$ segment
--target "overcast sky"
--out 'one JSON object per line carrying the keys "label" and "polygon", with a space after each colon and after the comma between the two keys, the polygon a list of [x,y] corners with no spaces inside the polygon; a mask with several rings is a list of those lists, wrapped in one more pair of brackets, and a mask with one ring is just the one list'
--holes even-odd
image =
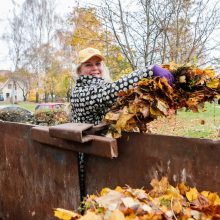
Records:
{"label": "overcast sky", "polygon": [[[7,21],[10,14],[12,12],[12,8],[13,4],[12,4],[11,0],[4,0],[6,1],[1,1],[0,12],[0,35],[1,37],[4,32],[7,27]],[[8,50],[6,41],[0,40],[0,70],[5,69],[10,69],[10,64],[8,56]],[[63,15],[69,12],[74,5],[75,0],[56,0],[57,4],[57,10],[60,15]],[[14,0],[16,3],[20,5],[25,0]]]}
{"label": "overcast sky", "polygon": [[[12,1],[14,1],[16,4],[21,5],[25,0],[4,0],[6,1],[1,1],[0,12],[0,37],[1,37],[6,30],[7,26],[7,22],[8,18],[12,12],[13,6]],[[0,70],[6,69],[7,70],[11,70],[10,66],[11,66],[9,61],[7,43],[0,38],[0,66]],[[66,14],[71,11],[75,4],[76,0],[55,0],[57,5],[56,10],[57,8],[57,13],[61,16],[65,15]],[[80,0],[80,5],[85,4],[90,4],[100,5],[100,0]],[[126,2],[126,4],[129,9],[130,10],[136,8],[132,0],[125,0],[122,2]],[[213,3],[219,0],[211,0]],[[218,33],[217,38],[217,40],[219,35]],[[219,56],[219,51],[218,54]]]}
{"label": "overcast sky", "polygon": [[[3,36],[2,35],[5,31],[7,27],[7,22],[8,18],[12,12],[13,6],[12,1],[14,1],[16,4],[21,5],[24,1],[25,0],[4,0],[6,1],[1,1],[0,10],[0,37]],[[0,69],[1,70],[5,69],[10,70],[10,64],[8,56],[8,52],[7,43],[0,38]],[[58,14],[60,14],[61,17],[71,11],[76,2],[75,0],[55,0],[57,5],[56,9]],[[80,4],[100,4],[100,1],[98,0],[80,0]]]}
{"label": "overcast sky", "polygon": [[[1,2],[0,13],[1,17],[0,18],[0,37],[3,34],[6,27],[6,25],[7,17],[10,12],[12,6],[11,1],[3,1]],[[7,48],[6,43],[1,40],[0,41],[0,69],[7,69],[8,65],[7,56]]]}

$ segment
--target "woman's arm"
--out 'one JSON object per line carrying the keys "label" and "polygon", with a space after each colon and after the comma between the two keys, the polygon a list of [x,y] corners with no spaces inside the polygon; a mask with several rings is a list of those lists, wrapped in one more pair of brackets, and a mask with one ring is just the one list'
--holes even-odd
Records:
{"label": "woman's arm", "polygon": [[145,78],[155,76],[163,77],[167,78],[169,84],[172,84],[173,80],[173,75],[167,70],[160,67],[156,65],[152,65],[147,68],[142,68],[135,71],[127,75],[112,83],[107,83],[103,85],[103,87],[100,92],[102,94],[103,100],[104,101],[109,102],[110,105],[117,99],[119,90],[120,91],[125,91],[134,87],[134,85],[142,79]]}
{"label": "woman's arm", "polygon": [[145,78],[153,76],[153,73],[152,66],[148,67],[150,68],[144,68],[136,70],[129,74],[112,83],[106,83],[101,87],[99,92],[102,97],[103,101],[110,105],[116,100],[118,96],[118,92],[123,90],[124,91],[125,91],[134,87],[135,84],[142,79]]}

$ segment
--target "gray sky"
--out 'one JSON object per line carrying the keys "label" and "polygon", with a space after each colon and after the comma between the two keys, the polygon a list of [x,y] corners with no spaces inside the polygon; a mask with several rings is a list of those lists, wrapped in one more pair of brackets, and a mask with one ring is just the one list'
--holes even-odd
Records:
{"label": "gray sky", "polygon": [[[4,33],[7,28],[7,21],[12,11],[13,4],[12,4],[11,0],[7,0],[5,1],[1,1],[0,14],[1,15],[0,20],[0,37]],[[10,69],[10,64],[8,56],[8,50],[6,41],[0,40],[0,70],[5,69]],[[61,16],[69,12],[74,5],[74,0],[56,0],[57,4],[57,11]],[[16,3],[20,5],[25,0],[14,0]]]}
{"label": "gray sky", "polygon": [[[0,12],[0,38],[7,28],[7,22],[8,18],[12,12],[13,6],[12,1],[14,1],[16,4],[21,5],[24,1],[25,0],[4,0],[6,1],[1,1]],[[11,66],[8,55],[8,51],[7,44],[6,42],[0,39],[0,70],[7,69],[5,70],[10,70],[10,66]],[[57,5],[57,13],[61,15],[59,16],[62,16],[70,12],[76,2],[75,0],[55,0]],[[80,0],[80,4],[100,4],[100,1],[98,0]]]}
{"label": "gray sky", "polygon": [[[8,0],[4,1],[1,1],[0,12],[0,38],[7,29],[7,21],[12,11],[13,7],[12,1],[13,1],[17,4],[20,5],[25,1],[23,0]],[[0,39],[0,70],[4,69],[8,70],[12,69],[10,68],[11,64],[9,60],[7,44],[6,42]],[[57,13],[61,16],[65,15],[66,14],[71,11],[71,10],[75,4],[76,0],[55,0],[57,5]],[[80,0],[80,5],[91,4],[100,5],[100,0]],[[126,8],[130,10],[134,10],[135,8],[134,2],[131,0],[125,0],[122,2],[126,2]],[[213,51],[212,53],[216,54],[216,56],[219,56],[219,51]],[[213,3],[219,0],[211,0]],[[219,34],[217,34],[216,40],[220,39],[218,38]]]}

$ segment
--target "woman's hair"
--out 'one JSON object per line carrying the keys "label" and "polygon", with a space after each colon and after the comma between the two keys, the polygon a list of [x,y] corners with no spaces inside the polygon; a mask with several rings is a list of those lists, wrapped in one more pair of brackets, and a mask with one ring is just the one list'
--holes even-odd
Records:
{"label": "woman's hair", "polygon": [[[102,78],[107,82],[112,82],[111,75],[110,77],[110,72],[108,68],[102,60],[101,64],[102,63],[103,70],[102,74]],[[75,69],[74,74],[73,74],[75,79],[76,79],[78,78],[80,74],[79,75],[80,71],[80,68],[82,64],[78,64],[79,65],[76,65]]]}

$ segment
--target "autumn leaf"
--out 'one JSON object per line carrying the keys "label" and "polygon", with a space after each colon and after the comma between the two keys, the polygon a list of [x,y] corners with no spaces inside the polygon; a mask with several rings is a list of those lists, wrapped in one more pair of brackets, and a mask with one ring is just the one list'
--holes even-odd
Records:
{"label": "autumn leaf", "polygon": [[158,108],[150,106],[150,116],[155,119],[159,117],[157,116],[163,116],[163,114]]}
{"label": "autumn leaf", "polygon": [[181,66],[173,63],[164,66],[173,72],[174,82],[171,87],[168,83],[167,79],[158,77],[150,78],[145,78],[137,83],[135,87],[126,91],[120,91],[117,101],[106,115],[105,118],[106,122],[110,124],[108,134],[109,136],[116,138],[120,137],[123,131],[138,132],[150,132],[148,124],[159,117],[166,117],[180,109],[185,108],[194,112],[199,112],[199,109],[203,111],[205,102],[211,102],[216,99],[220,99],[220,76],[217,76],[212,68],[201,69],[195,66],[183,65]]}
{"label": "autumn leaf", "polygon": [[54,209],[54,216],[60,219],[65,220],[72,220],[79,219],[80,217],[80,215],[74,212],[67,210],[59,208],[55,208],[57,209]]}
{"label": "autumn leaf", "polygon": [[164,194],[166,194],[167,190],[169,186],[169,183],[167,177],[163,177],[160,181],[156,179],[151,180],[151,182],[150,183],[153,188],[149,193],[152,197],[156,197],[160,196]]}
{"label": "autumn leaf", "polygon": [[101,196],[105,195],[111,190],[108,188],[103,188],[100,193]]}
{"label": "autumn leaf", "polygon": [[215,205],[220,205],[220,198],[217,193],[213,193],[208,191],[203,191],[200,193],[204,196],[209,200],[210,204]]}
{"label": "autumn leaf", "polygon": [[174,199],[176,200],[172,200],[171,203],[171,207],[173,211],[177,214],[181,213],[183,209],[183,206],[181,201]]}
{"label": "autumn leaf", "polygon": [[148,117],[150,113],[150,107],[151,106],[148,105],[140,107],[139,111],[141,112],[144,118]]}
{"label": "autumn leaf", "polygon": [[194,68],[194,72],[196,75],[200,75],[204,73],[203,70],[196,68]]}
{"label": "autumn leaf", "polygon": [[80,220],[102,220],[102,217],[99,215],[98,215],[95,213],[91,211],[88,211],[85,215],[80,218]]}
{"label": "autumn leaf", "polygon": [[123,194],[114,190],[110,190],[109,192],[102,196],[99,196],[101,197],[95,199],[95,200],[101,208],[102,207],[107,208],[111,210],[114,210],[122,203],[121,198],[126,197]]}
{"label": "autumn leaf", "polygon": [[109,219],[110,220],[125,220],[125,216],[124,215],[120,210],[117,209],[113,211]]}
{"label": "autumn leaf", "polygon": [[117,192],[121,192],[119,193],[123,192],[123,191],[122,187],[118,186],[115,188],[116,193]]}
{"label": "autumn leaf", "polygon": [[204,74],[208,77],[206,78],[211,78],[215,77],[216,73],[214,69],[210,67],[208,67],[204,69]]}
{"label": "autumn leaf", "polygon": [[119,118],[117,122],[115,127],[118,129],[123,129],[125,128],[127,123],[134,115],[135,114],[132,114],[128,113],[127,109],[124,109],[119,116]]}
{"label": "autumn leaf", "polygon": [[105,117],[106,121],[107,120],[117,121],[119,118],[119,114],[118,113],[108,112]]}
{"label": "autumn leaf", "polygon": [[206,83],[207,87],[214,89],[220,89],[220,78],[214,78],[212,81],[211,79],[208,83],[207,81],[207,85]]}
{"label": "autumn leaf", "polygon": [[[163,177],[161,180],[153,179],[151,182],[153,189],[147,192],[147,190],[138,188],[132,188],[128,186],[123,187],[119,186],[113,190],[106,187],[97,195],[88,195],[84,203],[87,204],[85,210],[85,214],[81,216],[73,212],[70,212],[74,217],[71,216],[67,218],[61,216],[60,219],[99,220],[137,220],[135,219],[144,220],[159,220],[165,219],[169,220],[174,219],[188,220],[199,219],[219,219],[220,217],[219,195],[215,192],[203,191],[200,193],[195,187],[191,188],[183,183],[179,183],[176,187],[172,186],[168,181],[167,177]],[[68,213],[69,215],[69,211],[60,209],[64,213]]]}
{"label": "autumn leaf", "polygon": [[169,107],[166,103],[167,102],[162,101],[158,99],[157,100],[157,107],[164,115],[168,115],[168,111]]}
{"label": "autumn leaf", "polygon": [[184,184],[185,183],[180,183],[176,185],[178,186],[177,187],[180,192],[181,195],[186,195],[186,192],[189,191],[189,187]]}
{"label": "autumn leaf", "polygon": [[189,201],[191,202],[197,199],[198,197],[198,192],[196,188],[190,188],[188,192],[186,192],[186,196]]}

